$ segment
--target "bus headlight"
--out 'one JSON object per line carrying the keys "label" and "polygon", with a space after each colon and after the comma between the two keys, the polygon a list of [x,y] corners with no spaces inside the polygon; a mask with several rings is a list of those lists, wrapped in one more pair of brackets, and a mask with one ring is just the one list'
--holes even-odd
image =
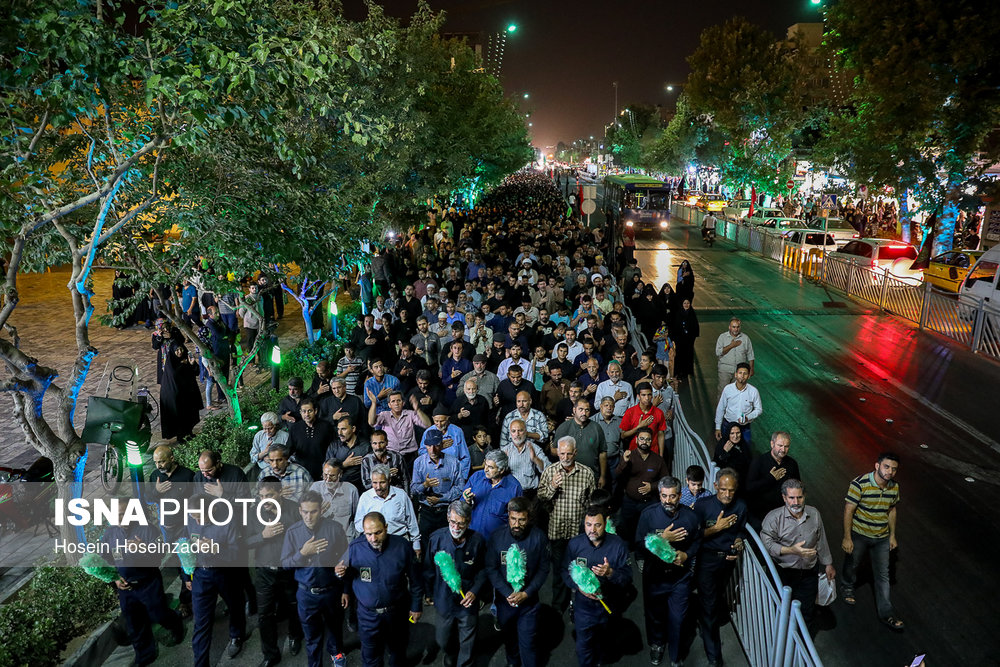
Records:
{"label": "bus headlight", "polygon": [[663,229],[667,229],[668,227],[668,221],[666,220],[661,220],[659,223],[660,228]]}
{"label": "bus headlight", "polygon": [[630,220],[628,220],[629,221],[626,221],[625,225],[630,228],[634,226],[634,222]]}

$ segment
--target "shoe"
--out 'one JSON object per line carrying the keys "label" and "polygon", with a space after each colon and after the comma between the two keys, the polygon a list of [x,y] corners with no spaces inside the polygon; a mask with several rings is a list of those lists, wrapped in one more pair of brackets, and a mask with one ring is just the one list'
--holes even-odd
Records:
{"label": "shoe", "polygon": [[244,640],[240,638],[231,638],[227,647],[227,655],[231,658],[235,658],[241,651],[243,647]]}
{"label": "shoe", "polygon": [[339,653],[335,655],[331,655],[331,660],[334,667],[346,667],[347,664],[346,657],[343,653]]}
{"label": "shoe", "polygon": [[264,658],[258,667],[273,667],[280,663],[280,658],[276,659],[268,658]]}
{"label": "shoe", "polygon": [[653,665],[659,665],[663,659],[664,653],[664,646],[652,645],[650,648],[650,663]]}
{"label": "shoe", "polygon": [[302,638],[288,638],[289,646],[288,650],[290,655],[294,656],[298,655],[301,650],[302,644]]}

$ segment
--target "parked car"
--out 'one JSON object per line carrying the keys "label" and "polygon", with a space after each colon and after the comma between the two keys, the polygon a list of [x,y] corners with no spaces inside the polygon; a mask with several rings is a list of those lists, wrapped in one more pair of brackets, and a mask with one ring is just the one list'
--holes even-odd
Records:
{"label": "parked car", "polygon": [[964,282],[961,286],[959,294],[960,302],[969,306],[977,306],[981,300],[995,308],[1000,308],[1000,285],[998,285],[998,278],[1000,271],[1000,246],[996,246],[983,253],[968,274]]}
{"label": "parked car", "polygon": [[842,247],[852,240],[860,238],[860,233],[849,223],[841,218],[837,217],[816,217],[808,222],[808,226],[814,229],[820,230],[824,230],[833,235],[838,247]]}
{"label": "parked car", "polygon": [[983,255],[984,251],[962,250],[953,250],[939,255],[930,259],[928,267],[924,272],[925,281],[943,290],[956,293],[960,291],[962,284],[979,258]]}
{"label": "parked car", "polygon": [[867,269],[874,269],[876,274],[886,273],[893,277],[908,282],[918,282],[922,280],[923,270],[912,267],[918,252],[913,245],[889,239],[866,238],[851,240],[841,248],[829,254],[830,259],[837,258]]}
{"label": "parked car", "polygon": [[790,228],[783,231],[781,235],[784,237],[786,246],[791,246],[806,254],[813,249],[832,252],[836,249],[836,244],[832,234],[826,234],[825,243],[823,232],[808,228]]}
{"label": "parked car", "polygon": [[720,212],[726,204],[726,198],[720,194],[705,194],[698,198],[696,205],[700,210],[708,212]]}
{"label": "parked car", "polygon": [[722,209],[723,217],[728,220],[737,221],[747,217],[751,204],[750,200],[744,199],[735,199],[731,201]]}
{"label": "parked car", "polygon": [[767,220],[773,218],[782,218],[786,217],[784,211],[779,208],[756,208],[753,215],[746,217],[746,222],[751,225],[761,225]]}
{"label": "parked car", "polygon": [[777,217],[772,217],[755,224],[757,228],[765,230],[777,230],[782,231],[801,226],[803,221],[797,218]]}

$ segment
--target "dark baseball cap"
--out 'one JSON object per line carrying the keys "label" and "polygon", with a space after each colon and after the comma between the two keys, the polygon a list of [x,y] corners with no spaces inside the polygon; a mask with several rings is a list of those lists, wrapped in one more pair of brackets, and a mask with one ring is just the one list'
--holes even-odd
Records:
{"label": "dark baseball cap", "polygon": [[429,429],[425,432],[424,439],[424,446],[430,445],[433,446],[440,445],[443,441],[443,435],[441,431],[435,428],[433,429]]}

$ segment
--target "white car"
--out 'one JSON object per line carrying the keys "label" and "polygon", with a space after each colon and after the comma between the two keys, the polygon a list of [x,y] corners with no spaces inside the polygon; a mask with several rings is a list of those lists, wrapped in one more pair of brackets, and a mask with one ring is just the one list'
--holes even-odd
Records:
{"label": "white car", "polygon": [[808,222],[809,227],[816,230],[824,230],[833,235],[838,247],[842,247],[852,240],[861,238],[859,233],[852,225],[841,218],[837,217],[817,217]]}
{"label": "white car", "polygon": [[836,248],[836,243],[832,234],[826,234],[825,244],[823,232],[808,228],[790,228],[785,230],[781,234],[785,240],[786,247],[790,246],[795,248],[806,254],[811,250],[815,249],[821,251],[833,252]]}
{"label": "white car", "polygon": [[786,218],[785,214],[783,210],[779,208],[757,208],[752,215],[746,218],[747,223],[755,226],[764,224],[768,220],[774,218]]}
{"label": "white car", "polygon": [[771,217],[757,223],[751,223],[756,227],[765,231],[770,230],[776,230],[780,232],[792,228],[799,227],[803,224],[801,220],[796,218],[778,217]]}
{"label": "white car", "polygon": [[877,274],[886,273],[905,282],[922,282],[924,270],[912,268],[912,264],[917,257],[917,249],[910,244],[888,239],[867,238],[851,240],[838,250],[829,254],[830,259],[840,259],[861,267],[875,270]]}
{"label": "white car", "polygon": [[742,199],[737,199],[729,202],[722,210],[722,218],[733,221],[738,221],[747,217],[750,207],[750,200]]}

